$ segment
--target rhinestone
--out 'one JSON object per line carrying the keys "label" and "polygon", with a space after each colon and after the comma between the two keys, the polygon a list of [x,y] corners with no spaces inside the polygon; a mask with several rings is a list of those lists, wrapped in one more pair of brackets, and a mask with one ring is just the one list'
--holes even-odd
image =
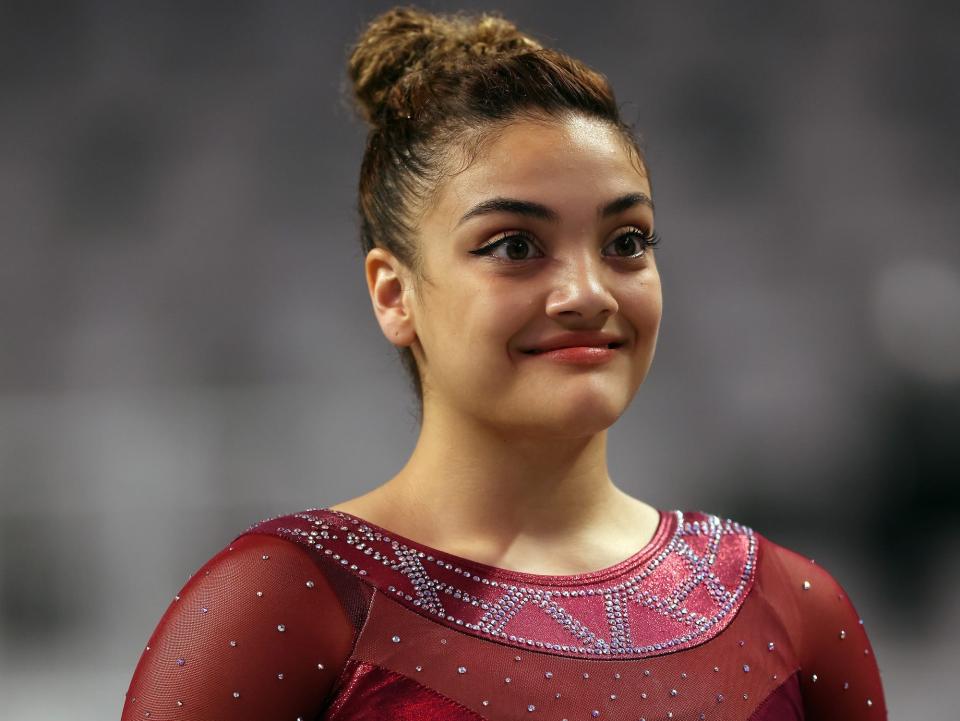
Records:
{"label": "rhinestone", "polygon": [[463,674],[467,672],[467,668],[464,666],[459,666],[457,670],[458,670],[458,673]]}
{"label": "rhinestone", "polygon": [[590,678],[589,677],[589,673],[585,672],[582,673],[584,679]]}
{"label": "rhinestone", "polygon": [[599,710],[596,710],[596,709],[591,712],[591,716],[595,718],[599,716],[600,714]]}
{"label": "rhinestone", "polygon": [[650,670],[648,669],[647,669],[643,671],[644,676],[645,676],[649,677],[651,674]]}
{"label": "rhinestone", "polygon": [[808,590],[811,588],[811,584],[809,580],[804,580],[803,583],[803,590]]}
{"label": "rhinestone", "polygon": [[871,699],[868,698],[866,701],[866,705],[869,707],[872,707],[873,703]]}
{"label": "rhinestone", "polygon": [[714,672],[719,672],[719,670],[720,670],[718,666],[714,666],[713,669]]}
{"label": "rhinestone", "polygon": [[750,668],[748,664],[744,664],[743,666],[743,670],[745,673],[750,671]]}
{"label": "rhinestone", "polygon": [[400,639],[399,635],[395,635],[390,639],[395,643],[399,643],[401,639]]}
{"label": "rhinestone", "polygon": [[235,640],[232,640],[228,642],[231,647],[236,647],[237,645],[237,641]]}
{"label": "rhinestone", "polygon": [[818,681],[818,676],[815,672],[811,677],[812,682],[815,683]]}
{"label": "rhinestone", "polygon": [[240,693],[238,691],[234,691],[233,693],[233,697],[236,699],[240,697]]}
{"label": "rhinestone", "polygon": [[723,694],[717,694],[717,695],[716,699],[718,703],[723,702],[724,698]]}
{"label": "rhinestone", "polygon": [[843,690],[848,690],[849,688],[849,682],[847,681],[845,681],[843,685]]}
{"label": "rhinestone", "polygon": [[256,594],[258,597],[262,597],[263,595],[263,591],[257,591]]}
{"label": "rhinestone", "polygon": [[529,704],[527,708],[528,712],[531,712],[535,710],[535,705],[533,704]]}
{"label": "rhinestone", "polygon": [[768,651],[772,651],[775,649],[775,645],[774,642],[769,642],[767,647],[768,649]]}
{"label": "rhinestone", "polygon": [[180,666],[184,666],[186,662],[184,658],[181,657],[176,660],[177,665]]}
{"label": "rhinestone", "polygon": [[516,661],[520,661],[521,659],[522,658],[518,655],[514,657],[515,662]]}
{"label": "rhinestone", "polygon": [[743,699],[746,700],[749,698],[747,693],[744,693],[742,696]]}
{"label": "rhinestone", "polygon": [[279,680],[283,680],[284,676],[283,672],[277,674],[278,681]]}
{"label": "rhinestone", "polygon": [[548,678],[548,679],[553,677],[553,673],[551,671],[547,671],[546,673],[545,671],[545,677]]}
{"label": "rhinestone", "polygon": [[617,671],[614,675],[614,676],[616,679],[620,679],[621,678],[621,674],[618,672]]}
{"label": "rhinestone", "polygon": [[418,673],[420,670],[421,672],[423,667],[421,665],[417,665],[415,668]]}
{"label": "rhinestone", "polygon": [[305,584],[307,588],[314,588],[315,584],[315,582],[311,580],[307,580]]}
{"label": "rhinestone", "polygon": [[206,613],[208,612],[208,608],[206,607],[201,607],[200,611],[202,612],[200,613]]}
{"label": "rhinestone", "polygon": [[277,629],[280,632],[284,632],[285,630],[285,625],[283,624],[278,624]]}
{"label": "rhinestone", "polygon": [[269,559],[269,555],[265,554],[263,555],[262,556],[262,560],[267,560]]}
{"label": "rhinestone", "polygon": [[178,707],[182,707],[183,705],[183,704],[182,700],[177,700],[176,703]]}
{"label": "rhinestone", "polygon": [[845,630],[841,630],[839,634],[839,637],[841,640],[846,638],[846,632]]}
{"label": "rhinestone", "polygon": [[319,663],[317,664],[318,670],[324,670],[325,668],[324,664],[323,663]]}
{"label": "rhinestone", "polygon": [[505,677],[504,681],[506,682],[504,683],[510,683],[512,679],[510,678],[512,677]]}
{"label": "rhinestone", "polygon": [[678,695],[678,691],[675,689],[671,689],[670,691],[670,695],[673,697],[675,697]]}
{"label": "rhinestone", "polygon": [[616,700],[617,697],[616,694],[610,694],[610,699],[612,700]]}

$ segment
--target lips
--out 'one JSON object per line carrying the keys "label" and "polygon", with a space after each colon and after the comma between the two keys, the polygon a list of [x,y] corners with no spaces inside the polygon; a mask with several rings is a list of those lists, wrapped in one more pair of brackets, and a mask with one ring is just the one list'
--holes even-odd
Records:
{"label": "lips", "polygon": [[595,344],[583,343],[567,345],[560,345],[549,348],[537,349],[533,349],[522,351],[523,353],[533,355],[554,350],[558,350],[562,348],[579,347],[596,347],[614,349],[621,347],[624,344],[621,342],[613,342],[606,344]]}
{"label": "lips", "polygon": [[538,341],[531,342],[527,348],[521,349],[525,354],[534,354],[567,348],[587,347],[616,349],[625,344],[626,339],[618,334],[606,331],[570,331],[543,338]]}

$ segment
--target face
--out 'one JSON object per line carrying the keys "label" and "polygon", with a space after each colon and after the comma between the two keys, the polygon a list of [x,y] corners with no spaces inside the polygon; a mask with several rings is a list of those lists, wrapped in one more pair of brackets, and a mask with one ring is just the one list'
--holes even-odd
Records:
{"label": "face", "polygon": [[[662,311],[661,287],[652,247],[646,244],[655,229],[649,181],[616,132],[602,122],[578,116],[550,123],[523,121],[511,126],[462,172],[445,179],[437,200],[423,218],[418,232],[428,283],[397,294],[395,304],[378,307],[378,319],[390,341],[410,345],[420,366],[424,388],[424,413],[463,414],[513,433],[535,436],[576,437],[606,430],[626,410],[652,363]],[[583,349],[566,353],[525,353],[553,342],[601,344],[603,337],[584,340],[570,337],[574,332],[607,334],[623,344],[611,351]]]}

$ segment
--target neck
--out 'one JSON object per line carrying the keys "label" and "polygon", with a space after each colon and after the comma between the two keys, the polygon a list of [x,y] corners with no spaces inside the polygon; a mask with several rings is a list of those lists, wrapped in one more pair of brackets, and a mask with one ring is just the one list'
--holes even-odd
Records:
{"label": "neck", "polygon": [[[457,413],[434,407],[425,410],[424,420],[415,450],[402,470],[375,492],[379,497],[379,506],[387,505],[391,517],[401,519],[410,532],[403,535],[424,539],[485,538],[497,545],[522,537],[541,542],[586,534],[603,524],[630,527],[640,515],[650,519],[650,507],[632,498],[616,487],[609,476],[606,458],[607,430],[587,436],[562,438],[511,433]],[[429,528],[420,528],[418,523],[429,523]]]}

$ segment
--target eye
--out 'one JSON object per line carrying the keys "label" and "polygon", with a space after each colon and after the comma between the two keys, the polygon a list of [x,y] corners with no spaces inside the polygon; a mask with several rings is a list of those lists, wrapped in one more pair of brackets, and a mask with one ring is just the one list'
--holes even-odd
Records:
{"label": "eye", "polygon": [[[631,227],[616,237],[609,245],[614,246],[618,252],[614,257],[629,259],[642,257],[646,254],[646,249],[656,246],[660,240],[659,236],[654,232],[643,231],[635,227]],[[635,249],[639,247],[639,251]]]}
{"label": "eye", "polygon": [[[501,261],[514,261],[519,262],[531,259],[535,257],[543,257],[543,253],[538,250],[531,237],[525,233],[512,231],[505,234],[498,239],[482,247],[468,252],[477,255],[490,256]],[[611,257],[623,259],[635,259],[643,257],[647,248],[656,246],[661,238],[655,233],[642,230],[636,227],[629,227],[626,231],[615,238],[609,245],[614,245],[619,252]],[[538,255],[530,255],[531,250],[537,250]]]}
{"label": "eye", "polygon": [[[477,255],[488,255],[502,261],[521,261],[531,259],[527,251],[536,248],[529,236],[523,233],[509,232],[497,240],[482,247],[468,252]],[[504,250],[504,254],[498,254],[493,251]],[[535,257],[543,257],[542,252],[540,255]]]}

